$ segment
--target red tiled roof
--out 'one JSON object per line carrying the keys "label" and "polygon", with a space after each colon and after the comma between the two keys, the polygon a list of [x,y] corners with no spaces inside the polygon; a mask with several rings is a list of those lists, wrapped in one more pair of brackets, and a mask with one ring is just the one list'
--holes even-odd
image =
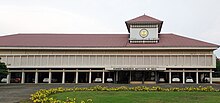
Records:
{"label": "red tiled roof", "polygon": [[133,19],[129,20],[125,22],[129,33],[130,31],[130,25],[133,24],[158,24],[159,27],[158,32],[160,33],[162,27],[163,21],[157,19],[146,15],[144,13],[144,15],[137,17]]}
{"label": "red tiled roof", "polygon": [[159,39],[160,37],[159,43],[153,44],[130,44],[128,41],[129,34],[14,34],[16,35],[0,36],[0,47],[218,47],[218,45],[213,44],[193,39],[176,35],[174,34],[159,34]]}
{"label": "red tiled roof", "polygon": [[160,23],[164,21],[162,21],[157,19],[146,15],[142,15],[142,16],[137,17],[133,19],[126,21],[126,23]]}

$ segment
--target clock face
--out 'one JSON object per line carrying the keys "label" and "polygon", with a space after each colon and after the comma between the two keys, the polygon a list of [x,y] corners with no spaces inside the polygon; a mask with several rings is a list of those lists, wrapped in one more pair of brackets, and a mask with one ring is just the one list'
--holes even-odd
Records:
{"label": "clock face", "polygon": [[147,29],[141,29],[139,33],[139,35],[143,38],[147,37],[149,33]]}

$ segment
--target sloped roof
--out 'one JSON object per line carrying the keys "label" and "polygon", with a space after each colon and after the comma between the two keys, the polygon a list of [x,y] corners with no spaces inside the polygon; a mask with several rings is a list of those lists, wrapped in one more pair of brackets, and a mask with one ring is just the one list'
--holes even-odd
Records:
{"label": "sloped roof", "polygon": [[125,22],[129,33],[130,31],[130,25],[133,24],[158,24],[159,27],[158,32],[160,33],[162,27],[163,21],[157,19],[146,15],[144,13],[144,15],[137,17],[133,19],[129,20]]}
{"label": "sloped roof", "polygon": [[126,23],[160,23],[164,21],[162,21],[157,19],[146,15],[142,15],[142,16],[137,17],[133,19],[126,21]]}
{"label": "sloped roof", "polygon": [[0,47],[218,47],[218,45],[201,41],[181,36],[173,34],[159,34],[159,39],[160,37],[159,43],[153,44],[132,44],[128,42],[129,34],[14,34],[16,35],[0,36]]}

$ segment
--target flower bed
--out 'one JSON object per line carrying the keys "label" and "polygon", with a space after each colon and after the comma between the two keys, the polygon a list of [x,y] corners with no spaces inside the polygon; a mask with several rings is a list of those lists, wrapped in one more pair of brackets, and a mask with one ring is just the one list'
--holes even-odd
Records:
{"label": "flower bed", "polygon": [[[33,94],[31,94],[31,98],[30,99],[35,103],[76,103],[76,98],[66,98],[66,101],[57,100],[57,99],[48,96],[52,95],[51,94],[67,92],[84,91],[135,91],[152,92],[150,91],[155,92],[159,91],[166,92],[172,91],[173,92],[179,92],[183,91],[188,92],[220,92],[220,90],[214,89],[214,88],[210,86],[204,87],[200,86],[195,88],[195,87],[176,88],[162,88],[158,86],[154,87],[139,86],[135,87],[127,87],[123,86],[119,87],[109,87],[97,86],[93,86],[95,87],[81,88],[76,87],[72,88],[61,88],[63,87],[58,88],[48,89],[44,89],[40,90]],[[79,103],[91,103],[93,102],[92,99],[88,99],[86,100],[81,100],[81,102]]]}

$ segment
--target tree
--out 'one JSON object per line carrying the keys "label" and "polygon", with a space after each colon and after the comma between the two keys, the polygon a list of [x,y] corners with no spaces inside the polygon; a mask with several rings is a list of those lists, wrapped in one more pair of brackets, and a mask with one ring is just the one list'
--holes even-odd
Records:
{"label": "tree", "polygon": [[0,75],[6,75],[8,73],[6,64],[3,62],[1,62],[1,57],[0,59]]}
{"label": "tree", "polygon": [[217,57],[216,62],[216,71],[220,71],[220,61]]}

